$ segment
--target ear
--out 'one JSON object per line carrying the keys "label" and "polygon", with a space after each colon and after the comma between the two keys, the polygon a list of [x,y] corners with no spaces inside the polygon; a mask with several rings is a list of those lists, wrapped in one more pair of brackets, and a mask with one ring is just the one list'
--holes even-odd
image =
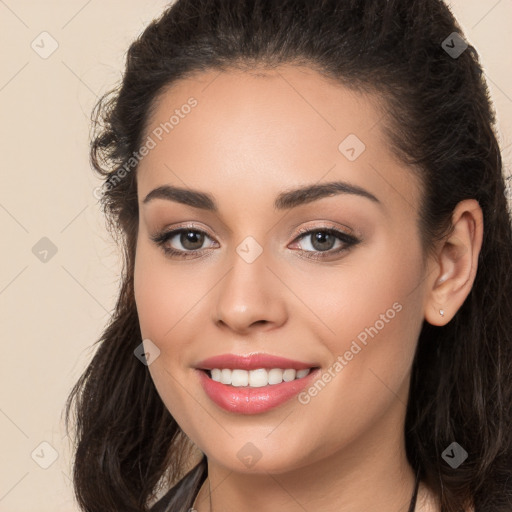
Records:
{"label": "ear", "polygon": [[478,260],[483,238],[483,214],[480,206],[476,200],[468,199],[458,203],[452,214],[452,230],[440,243],[428,283],[427,298],[425,306],[425,320],[433,325],[442,326],[448,323],[459,309],[470,292],[473,285],[477,270]]}

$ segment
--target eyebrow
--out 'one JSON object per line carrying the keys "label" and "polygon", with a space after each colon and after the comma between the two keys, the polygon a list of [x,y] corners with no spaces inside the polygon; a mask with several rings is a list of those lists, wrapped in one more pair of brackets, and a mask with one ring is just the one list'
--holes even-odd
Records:
{"label": "eyebrow", "polygon": [[[347,194],[359,196],[370,200],[375,203],[381,204],[378,198],[363,188],[345,182],[338,181],[311,185],[284,192],[278,195],[274,203],[274,208],[278,210],[288,210],[323,198],[341,194]],[[201,192],[193,189],[181,188],[169,185],[164,185],[156,188],[147,194],[143,201],[146,204],[155,199],[162,199],[176,202],[196,208],[214,212],[218,212],[218,206],[213,196],[207,193]]]}

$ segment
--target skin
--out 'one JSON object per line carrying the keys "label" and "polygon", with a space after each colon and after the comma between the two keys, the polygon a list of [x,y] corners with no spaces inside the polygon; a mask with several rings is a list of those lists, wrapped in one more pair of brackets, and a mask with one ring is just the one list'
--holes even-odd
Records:
{"label": "skin", "polygon": [[[428,258],[422,246],[418,225],[421,188],[415,174],[392,155],[381,127],[382,112],[376,98],[351,91],[306,68],[282,66],[272,71],[208,71],[175,83],[158,100],[147,125],[146,137],[192,96],[199,102],[140,162],[137,177],[140,216],[135,265],[135,295],[143,339],[151,339],[161,353],[148,368],[163,402],[189,438],[207,455],[212,504],[215,511],[293,511],[312,510],[352,512],[363,510],[407,511],[415,477],[405,457],[403,430],[411,365],[423,320],[439,326],[449,322],[472,288],[482,236],[482,217],[478,203],[469,200],[459,204],[453,215],[454,230],[442,240]],[[194,367],[201,359],[224,353],[266,353],[314,363],[325,372],[366,327],[372,326],[397,302],[402,308],[324,388],[305,405],[294,398],[272,410],[256,415],[233,414],[216,406],[201,389]],[[380,203],[352,194],[333,195],[286,211],[275,211],[272,203],[281,192],[305,185],[341,180],[362,188],[374,195]],[[200,254],[188,259],[171,258],[150,237],[166,229],[176,229],[189,222],[207,234]],[[164,184],[199,190],[212,195],[220,208],[216,214],[164,199],[142,202],[149,192]],[[344,244],[337,240],[326,259],[309,259],[297,249],[323,254],[309,234],[298,240],[299,228],[319,229],[327,226],[354,234],[361,242],[336,255],[331,253]],[[337,147],[350,134],[356,134],[367,148],[355,161],[349,161]],[[249,264],[235,250],[247,236],[253,236],[264,252]],[[247,468],[236,454],[250,441],[262,455],[255,465]],[[416,511],[438,510],[434,497],[421,485]],[[203,486],[194,507],[200,512],[210,510],[208,485]],[[186,252],[178,235],[166,244]]]}

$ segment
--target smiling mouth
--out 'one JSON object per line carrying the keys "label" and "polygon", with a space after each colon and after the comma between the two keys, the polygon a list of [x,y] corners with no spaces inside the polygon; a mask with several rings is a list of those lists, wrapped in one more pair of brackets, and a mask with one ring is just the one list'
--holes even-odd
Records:
{"label": "smiling mouth", "polygon": [[267,386],[271,386],[304,378],[318,367],[310,367],[312,368],[298,370],[291,368],[284,369],[278,368],[261,368],[252,370],[219,368],[214,368],[210,370],[202,370],[207,374],[209,378],[216,382],[234,387],[246,387],[257,388]]}

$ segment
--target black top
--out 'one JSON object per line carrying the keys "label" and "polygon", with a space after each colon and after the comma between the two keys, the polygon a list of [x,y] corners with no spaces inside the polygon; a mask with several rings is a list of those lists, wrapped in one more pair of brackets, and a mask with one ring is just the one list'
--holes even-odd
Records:
{"label": "black top", "polygon": [[[207,476],[207,461],[204,455],[202,460],[162,497],[151,507],[150,512],[187,512],[192,506],[194,500]],[[194,493],[190,493],[191,489],[193,489]],[[192,494],[192,499],[189,498]]]}
{"label": "black top", "polygon": [[[150,512],[188,512],[192,506],[193,502],[207,476],[207,462],[205,456],[202,460],[160,499],[151,507]],[[415,511],[420,478],[419,480],[419,472],[416,477],[415,485],[408,512],[413,512]],[[194,489],[192,495],[192,499],[190,499],[190,489]]]}

